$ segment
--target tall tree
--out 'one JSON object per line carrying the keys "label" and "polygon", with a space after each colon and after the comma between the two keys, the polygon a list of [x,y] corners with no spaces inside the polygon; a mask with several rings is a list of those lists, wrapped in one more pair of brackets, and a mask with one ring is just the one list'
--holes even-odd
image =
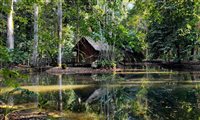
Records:
{"label": "tall tree", "polygon": [[154,6],[151,7],[150,19],[150,25],[149,23],[147,38],[149,42],[150,50],[153,59],[162,58],[166,60],[173,60],[176,62],[180,62],[183,60],[190,60],[187,58],[189,58],[193,57],[194,53],[194,48],[195,44],[198,44],[198,39],[196,34],[195,29],[196,18],[194,14],[195,10],[195,1],[191,1],[189,0],[187,1],[181,0],[179,1],[164,1],[160,2],[154,1]]}
{"label": "tall tree", "polygon": [[58,53],[58,66],[61,67],[62,61],[62,0],[59,0],[58,3],[58,36],[59,40]]}
{"label": "tall tree", "polygon": [[11,0],[10,3],[10,8],[7,19],[7,47],[10,49],[14,49],[14,30],[13,15],[13,0]]}
{"label": "tall tree", "polygon": [[34,41],[33,52],[32,61],[32,65],[35,66],[37,65],[38,49],[38,14],[39,10],[38,12],[38,6],[36,2],[34,5]]}

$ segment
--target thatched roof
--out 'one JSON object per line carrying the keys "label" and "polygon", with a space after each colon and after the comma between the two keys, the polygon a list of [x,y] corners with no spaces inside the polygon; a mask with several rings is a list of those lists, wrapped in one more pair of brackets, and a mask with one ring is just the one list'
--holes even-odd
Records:
{"label": "thatched roof", "polygon": [[106,42],[98,40],[99,41],[94,41],[91,37],[85,36],[87,37],[83,37],[77,42],[79,42],[83,39],[87,41],[88,41],[89,44],[97,51],[108,51],[109,50],[109,46]]}

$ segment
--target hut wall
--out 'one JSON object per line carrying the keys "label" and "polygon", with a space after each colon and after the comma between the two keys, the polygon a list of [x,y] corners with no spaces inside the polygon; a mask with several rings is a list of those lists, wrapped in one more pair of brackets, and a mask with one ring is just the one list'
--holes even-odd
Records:
{"label": "hut wall", "polygon": [[91,64],[93,62],[98,58],[99,52],[94,49],[87,41],[88,40],[81,39],[83,40],[80,40],[76,47],[77,54],[76,61],[76,62],[80,63],[84,62],[82,63],[87,63]]}

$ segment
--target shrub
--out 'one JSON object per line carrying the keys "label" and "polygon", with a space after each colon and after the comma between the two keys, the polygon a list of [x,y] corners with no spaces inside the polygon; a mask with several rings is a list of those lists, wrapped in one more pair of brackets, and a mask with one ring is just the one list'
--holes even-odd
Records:
{"label": "shrub", "polygon": [[62,69],[66,69],[67,67],[67,65],[65,64],[63,64],[61,65]]}
{"label": "shrub", "polygon": [[99,68],[116,68],[116,64],[115,61],[107,60],[99,60],[98,63],[97,63]]}

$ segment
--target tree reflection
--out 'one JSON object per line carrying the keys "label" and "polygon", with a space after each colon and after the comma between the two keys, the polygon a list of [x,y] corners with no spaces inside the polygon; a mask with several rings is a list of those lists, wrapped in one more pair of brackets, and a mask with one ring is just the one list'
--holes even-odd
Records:
{"label": "tree reflection", "polygon": [[[113,119],[117,120],[126,119],[147,119],[145,120],[152,119],[170,119],[174,120],[178,118],[183,119],[187,118],[188,119],[198,119],[200,111],[199,106],[199,89],[198,85],[193,87],[180,88],[179,84],[159,86],[150,86],[147,84],[148,79],[144,78],[141,85],[137,87],[125,87],[113,88],[108,86],[100,88],[95,91],[99,91],[99,96],[96,96],[95,100],[93,95],[92,103],[91,101],[86,104],[90,107],[87,107],[90,112],[102,113],[106,119]],[[105,80],[105,75],[104,78]]]}
{"label": "tree reflection", "polygon": [[63,104],[62,99],[63,101],[62,90],[62,75],[58,75],[59,85],[59,95],[58,106],[58,110],[61,111],[63,110]]}
{"label": "tree reflection", "polygon": [[[101,118],[109,120],[138,119],[143,119],[147,120],[152,119],[158,120],[163,119],[168,119],[172,120],[181,119],[198,119],[200,116],[200,96],[199,98],[200,88],[198,82],[193,83],[185,85],[171,81],[168,85],[168,83],[160,85],[161,84],[151,84],[151,79],[155,80],[155,76],[160,78],[159,74],[157,75],[145,74],[141,77],[136,79],[123,79],[127,76],[120,77],[120,75],[112,74],[114,75],[106,74],[102,75],[91,75],[86,77],[82,77],[81,80],[84,78],[88,78],[92,84],[95,83],[97,84],[86,88],[70,89],[67,90],[63,89],[63,84],[72,85],[77,84],[75,77],[63,76],[64,75],[54,76],[55,79],[57,76],[57,82],[59,89],[53,91],[37,92],[37,93],[18,87],[9,92],[9,94],[1,95],[1,99],[7,103],[10,96],[14,98],[14,105],[35,103],[40,109],[47,111],[62,113],[69,111],[76,114],[83,113],[96,114],[94,115],[103,116]],[[45,84],[40,81],[46,80],[50,85],[52,83],[43,78],[42,80],[37,74],[34,78],[32,85]],[[132,86],[126,86],[125,82],[128,81],[129,84],[135,84],[127,80],[131,80],[133,81],[139,79],[139,84]],[[174,75],[166,76],[164,77],[166,78],[174,79]],[[118,81],[123,84],[119,86],[116,85]],[[78,84],[86,84],[83,80]],[[190,78],[191,73],[186,78]],[[177,77],[181,79],[181,76]]]}

